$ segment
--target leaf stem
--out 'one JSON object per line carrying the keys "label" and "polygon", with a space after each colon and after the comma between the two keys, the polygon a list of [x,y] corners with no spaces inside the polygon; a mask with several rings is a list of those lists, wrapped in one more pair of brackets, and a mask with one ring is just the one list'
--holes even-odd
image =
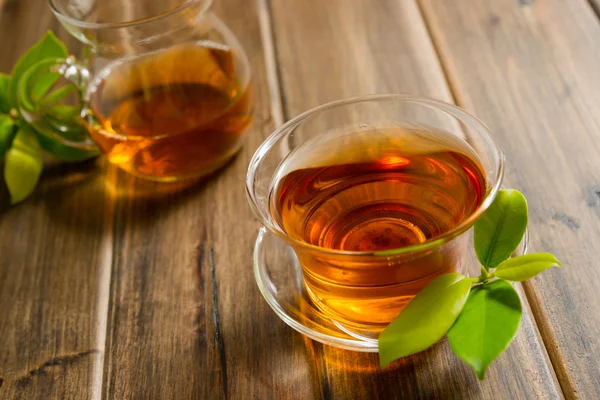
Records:
{"label": "leaf stem", "polygon": [[488,271],[483,265],[481,268],[481,273],[478,279],[477,280],[478,283],[484,283],[488,281],[489,279],[493,277],[493,272],[491,275]]}

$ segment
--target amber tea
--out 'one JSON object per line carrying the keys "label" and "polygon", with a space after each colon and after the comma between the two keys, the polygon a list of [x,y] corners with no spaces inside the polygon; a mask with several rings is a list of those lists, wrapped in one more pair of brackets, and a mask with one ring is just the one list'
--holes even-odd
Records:
{"label": "amber tea", "polygon": [[91,112],[87,122],[90,134],[112,163],[133,174],[157,180],[171,180],[206,174],[224,164],[240,148],[242,133],[251,121],[252,113],[252,103],[248,76],[242,75],[236,68],[236,55],[227,47],[198,42],[193,44],[179,45],[157,52],[118,61],[107,66],[98,75],[89,91],[89,105]]}
{"label": "amber tea", "polygon": [[[486,178],[476,154],[462,139],[447,132],[413,127],[397,128],[340,134],[326,142],[312,147],[308,144],[290,155],[279,168],[272,186],[270,204],[272,217],[285,233],[298,241],[324,249],[352,252],[377,252],[417,245],[431,241],[455,228],[478,208],[486,194]],[[354,328],[383,327],[393,319],[418,291],[438,275],[461,268],[464,249],[459,244],[440,249],[411,253],[410,257],[386,258],[365,255],[363,262],[337,252],[302,251],[297,253],[304,270],[304,278],[309,294],[320,308],[334,319]]]}

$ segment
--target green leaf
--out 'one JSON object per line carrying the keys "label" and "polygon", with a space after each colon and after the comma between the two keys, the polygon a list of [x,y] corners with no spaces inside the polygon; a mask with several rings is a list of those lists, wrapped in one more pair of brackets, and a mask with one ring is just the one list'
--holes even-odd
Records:
{"label": "green leaf", "polygon": [[11,80],[10,76],[6,74],[0,73],[0,113],[8,114],[11,108],[9,100],[9,88]]}
{"label": "green leaf", "polygon": [[43,123],[37,123],[33,125],[42,148],[58,160],[72,162],[81,161],[93,158],[100,154],[99,150],[91,143],[87,145],[82,144],[78,147],[68,144],[68,142],[64,142],[56,132],[52,132],[48,136],[48,131],[52,129],[45,120]]}
{"label": "green leaf", "polygon": [[62,99],[70,94],[78,88],[73,84],[71,83],[69,84],[57,89],[46,95],[38,101],[38,104],[44,106],[55,102]]}
{"label": "green leaf", "polygon": [[58,119],[68,120],[72,120],[78,118],[81,113],[80,107],[73,106],[65,104],[57,104],[46,109],[46,112],[51,116]]}
{"label": "green leaf", "polygon": [[[9,104],[11,108],[16,108],[17,102],[17,86],[21,77],[30,67],[43,60],[48,59],[65,58],[68,56],[68,52],[64,44],[49,30],[44,37],[30,48],[21,58],[13,68],[12,77],[9,87]],[[49,81],[44,83],[48,85]],[[40,87],[38,90],[41,91]]]}
{"label": "green leaf", "polygon": [[426,349],[441,339],[452,325],[463,307],[468,296],[472,282],[463,275],[456,273],[448,273],[438,277],[428,284],[386,328],[379,336],[379,351],[380,363],[383,368],[395,359],[413,354]]}
{"label": "green leaf", "polygon": [[61,75],[55,72],[48,72],[42,74],[37,78],[32,90],[31,95],[33,99],[37,102],[43,96],[52,88],[61,77]]}
{"label": "green leaf", "polygon": [[55,82],[60,76],[55,73],[49,72],[50,68],[56,65],[59,59],[50,58],[42,60],[29,67],[20,77],[19,81],[16,85],[16,94],[17,104],[26,111],[31,112],[38,111],[37,100],[42,96],[53,86]]}
{"label": "green leaf", "polygon": [[17,130],[17,125],[13,119],[9,116],[4,114],[0,114],[0,159],[1,161],[6,152],[10,147],[16,134]]}
{"label": "green leaf", "polygon": [[78,144],[80,147],[82,143],[89,142],[91,144],[87,129],[83,126],[84,122],[80,116],[80,108],[67,105],[59,104],[45,110],[44,120],[43,122],[48,125],[48,128],[52,130],[63,139]]}
{"label": "green leaf", "polygon": [[479,379],[483,379],[487,368],[508,346],[513,339],[519,327],[522,311],[521,303],[517,293],[509,282],[502,280],[497,280],[490,283],[474,287],[460,315],[448,333],[449,342],[455,354],[472,367],[476,372]]}
{"label": "green leaf", "polygon": [[[73,106],[58,104],[50,107],[39,104],[31,97],[31,93],[35,91],[35,86],[39,77],[47,73],[48,69],[56,63],[56,59],[46,59],[37,63],[26,71],[21,78],[17,90],[18,101],[23,110],[27,111],[29,124],[36,132],[42,148],[58,159],[64,161],[81,161],[95,157],[100,153],[89,138],[88,134],[79,117],[79,108],[77,112]],[[58,92],[59,97],[65,95],[61,87],[47,96],[52,96]],[[68,85],[69,89],[74,85]]]}
{"label": "green leaf", "polygon": [[79,116],[79,108],[62,104],[58,104],[45,110],[45,113],[40,120],[33,121],[32,125],[36,132],[40,143],[43,149],[59,160],[73,162],[86,160],[98,156],[100,153],[97,147],[90,141],[88,133],[85,127],[83,126]]}
{"label": "green leaf", "polygon": [[561,267],[562,265],[552,253],[533,253],[512,258],[503,262],[499,265],[494,273],[495,276],[501,279],[512,281],[525,281],[537,275],[546,269],[553,267]]}
{"label": "green leaf", "polygon": [[480,262],[486,269],[495,268],[503,261],[509,258],[522,240],[526,230],[528,215],[527,203],[524,196],[516,190],[500,190],[496,198],[480,219],[475,223],[474,232],[474,243],[475,251]]}
{"label": "green leaf", "polygon": [[32,193],[36,186],[43,167],[43,152],[33,132],[25,125],[19,129],[10,149],[6,154],[5,160],[4,175],[5,181],[11,196],[11,203],[14,204],[20,202],[26,198]]}

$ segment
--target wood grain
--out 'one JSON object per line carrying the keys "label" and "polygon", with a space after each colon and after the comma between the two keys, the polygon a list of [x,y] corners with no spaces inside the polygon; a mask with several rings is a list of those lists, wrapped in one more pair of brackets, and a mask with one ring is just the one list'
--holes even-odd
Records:
{"label": "wood grain", "polygon": [[[561,398],[564,389],[566,397],[599,398],[600,304],[596,290],[599,274],[595,261],[600,233],[600,175],[598,133],[600,128],[599,23],[586,0],[494,0],[420,1],[427,27],[414,0],[271,1],[271,11],[248,0],[220,0],[213,7],[240,39],[251,60],[257,102],[254,122],[241,153],[225,170],[199,185],[185,188],[142,182],[108,167],[103,159],[75,165],[49,163],[34,195],[20,206],[7,208],[7,193],[0,191],[0,399],[168,398],[385,399],[394,398]],[[397,92],[421,94],[457,102],[485,120],[499,136],[508,156],[507,184],[523,190],[531,206],[532,249],[555,252],[566,265],[564,270],[549,271],[526,288],[529,300],[520,333],[510,348],[491,368],[484,382],[479,383],[468,367],[452,355],[446,342],[380,371],[375,356],[338,350],[306,339],[281,322],[262,299],[253,281],[251,257],[258,226],[245,202],[244,181],[247,164],[256,147],[281,119],[280,100],[286,119],[320,103],[343,97],[376,92]],[[8,72],[21,53],[51,27],[77,52],[76,40],[61,30],[43,0],[0,0],[0,71]],[[545,348],[549,351],[560,382],[556,378]],[[274,38],[276,60],[268,46]],[[543,340],[532,316],[537,318]]]}
{"label": "wood grain", "polygon": [[252,66],[256,100],[255,118],[242,151],[227,168],[203,184],[182,190],[159,194],[154,192],[164,187],[121,176],[115,189],[118,197],[115,224],[115,257],[113,266],[106,365],[103,390],[103,398],[169,398],[230,399],[251,398],[315,398],[319,385],[314,379],[314,363],[304,341],[275,316],[261,297],[252,275],[252,251],[259,224],[252,216],[245,197],[244,182],[249,159],[258,145],[273,129],[269,94],[256,3],[243,0],[224,0],[215,3],[214,10],[236,34],[249,56]]}
{"label": "wood grain", "polygon": [[[448,101],[452,100],[441,68],[415,2],[411,1],[377,1],[349,0],[286,2],[273,0],[272,5],[275,36],[286,116],[292,116],[318,104],[342,97],[367,93],[388,92],[413,93],[439,98]],[[488,372],[484,382],[478,382],[472,371],[452,354],[447,343],[442,343],[425,352],[398,362],[392,368],[382,371],[378,368],[377,356],[350,352],[310,343],[316,359],[324,398],[458,398],[562,398],[561,394],[539,334],[529,313],[525,313],[521,330],[506,354],[496,361]]]}
{"label": "wood grain", "polygon": [[0,325],[0,374],[4,381],[0,391],[0,398],[15,399],[56,399],[89,397],[90,380],[94,363],[101,354],[95,343],[96,300],[98,267],[103,256],[98,239],[104,228],[103,215],[107,212],[100,169],[95,169],[93,163],[68,170],[61,167],[47,168],[42,177],[42,182],[31,199],[21,205],[2,212],[0,220],[0,303],[2,310]]}
{"label": "wood grain", "polygon": [[[7,190],[3,188],[0,194],[0,372],[0,399],[81,399],[91,397],[90,378],[101,353],[95,342],[95,325],[97,318],[96,297],[98,293],[97,277],[104,255],[100,239],[107,228],[107,220],[111,222],[110,209],[111,201],[106,195],[103,175],[104,163],[90,162],[68,165],[47,162],[38,187],[30,199],[19,205],[10,208]],[[24,1],[6,0],[0,3],[0,71],[10,73],[12,66],[24,51],[42,36],[47,29],[52,29],[76,52],[78,48],[53,17],[45,0],[32,0]]]}
{"label": "wood grain", "polygon": [[586,1],[564,1],[554,0],[519,2],[511,0],[485,1],[460,0],[449,2],[422,0],[423,10],[447,69],[456,96],[460,103],[488,123],[497,134],[507,154],[506,184],[524,191],[530,205],[531,251],[551,251],[564,262],[565,268],[548,271],[526,286],[529,298],[535,302],[534,310],[567,398],[600,398],[600,305],[598,256],[600,232],[600,164],[598,156],[600,149],[600,54],[600,23]]}

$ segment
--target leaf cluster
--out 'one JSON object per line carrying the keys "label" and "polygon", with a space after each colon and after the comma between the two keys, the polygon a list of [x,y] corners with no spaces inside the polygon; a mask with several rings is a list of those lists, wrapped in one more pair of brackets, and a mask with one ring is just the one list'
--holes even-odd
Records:
{"label": "leaf cluster", "polygon": [[525,236],[528,219],[528,207],[524,196],[516,190],[501,190],[491,205],[476,223],[474,229],[474,246],[477,257],[482,266],[479,278],[470,278],[458,273],[450,273],[439,276],[427,285],[387,327],[379,336],[379,353],[381,366],[384,367],[393,360],[413,354],[428,348],[446,335],[454,353],[472,367],[479,378],[483,380],[487,368],[509,345],[515,336],[521,321],[522,307],[518,294],[509,281],[525,281],[551,267],[560,267],[561,263],[551,253],[537,253],[511,257]]}
{"label": "leaf cluster", "polygon": [[70,142],[80,142],[86,140],[87,133],[79,121],[79,107],[58,103],[68,96],[79,91],[75,84],[60,85],[61,74],[52,68],[68,57],[68,52],[65,46],[50,30],[43,38],[26,51],[15,65],[10,75],[0,73],[0,160],[4,160],[4,180],[11,196],[11,203],[15,204],[27,198],[35,189],[43,168],[44,150],[56,159],[67,161],[78,161],[95,157],[99,152],[94,148],[80,148],[66,144]]}

